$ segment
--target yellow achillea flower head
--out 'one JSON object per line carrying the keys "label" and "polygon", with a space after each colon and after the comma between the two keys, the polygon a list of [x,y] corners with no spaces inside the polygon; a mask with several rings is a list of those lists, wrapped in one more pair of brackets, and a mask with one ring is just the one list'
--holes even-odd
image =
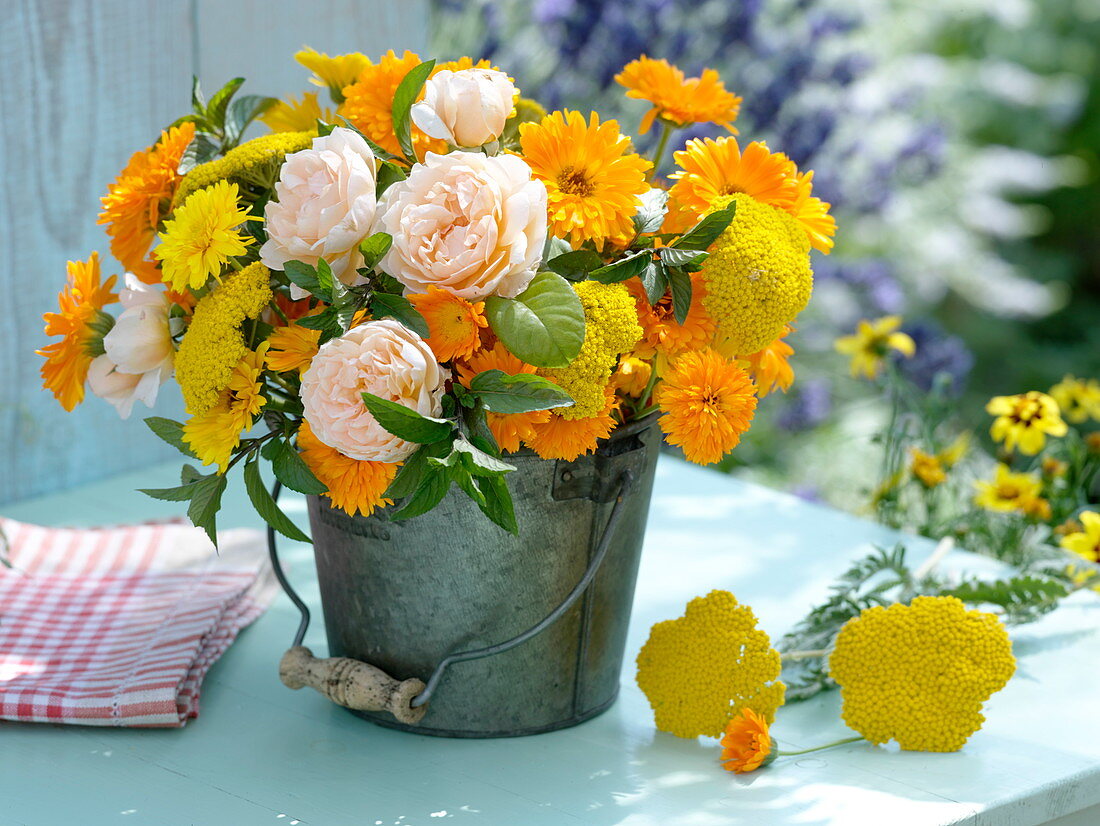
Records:
{"label": "yellow achillea flower head", "polygon": [[682,70],[665,60],[653,59],[643,55],[627,64],[614,79],[627,89],[626,97],[650,101],[654,106],[643,118],[639,128],[640,135],[647,133],[655,119],[660,118],[679,129],[695,123],[716,123],[736,135],[737,131],[732,125],[738,114],[742,99],[727,90],[715,69],[704,69],[699,77],[686,78]]}
{"label": "yellow achillea flower head", "polygon": [[261,394],[262,384],[260,380],[267,347],[266,342],[254,351],[247,351],[231,371],[227,382],[214,405],[202,413],[191,416],[183,427],[183,439],[204,465],[217,464],[220,472],[225,473],[233,451],[240,443],[240,434],[252,427],[266,400]]}
{"label": "yellow achillea flower head", "polygon": [[[534,425],[546,423],[552,414],[548,409],[511,414],[504,414],[486,411],[486,422],[501,451],[514,452],[519,450],[522,442],[530,442],[534,437]],[[513,354],[501,343],[497,342],[490,348],[482,348],[455,365],[459,380],[467,389],[476,374],[497,368],[508,375],[537,372],[535,367],[525,363]]]}
{"label": "yellow achillea flower head", "polygon": [[1100,422],[1100,383],[1095,379],[1078,379],[1071,375],[1066,375],[1063,380],[1051,388],[1050,395],[1057,403],[1062,413],[1069,422],[1080,424],[1091,418]]}
{"label": "yellow achillea flower head", "polygon": [[333,122],[334,116],[332,109],[320,105],[316,92],[305,92],[300,101],[293,96],[279,102],[266,111],[259,119],[275,133],[300,132],[309,132],[317,129],[316,122],[320,120],[327,123]]}
{"label": "yellow achillea flower head", "polygon": [[785,686],[779,679],[781,665],[780,654],[772,648],[768,635],[756,626],[757,620],[750,606],[740,604],[729,591],[713,590],[705,597],[696,597],[687,604],[683,617],[655,624],[637,658],[637,683],[653,707],[657,729],[685,738],[721,735],[731,719],[747,707],[771,724],[777,709],[784,702]]}
{"label": "yellow achillea flower head", "polygon": [[211,276],[219,277],[223,267],[231,257],[242,255],[254,240],[237,229],[248,217],[248,212],[239,207],[237,185],[221,180],[206,189],[197,192],[184,204],[175,210],[173,218],[165,223],[165,231],[160,235],[161,241],[154,254],[162,261],[162,278],[174,291],[181,292],[203,288]]}
{"label": "yellow achillea flower head", "polygon": [[1078,555],[1095,564],[1100,564],[1100,513],[1093,511],[1083,511],[1079,517],[1081,531],[1067,533],[1060,541],[1061,547]]}
{"label": "yellow achillea flower head", "polygon": [[713,245],[701,272],[706,288],[703,306],[715,323],[719,350],[741,354],[756,353],[773,342],[809,301],[813,280],[809,259],[809,246],[805,234],[790,215],[741,193],[716,199],[710,211],[721,209],[734,200],[737,204],[735,218]]}
{"label": "yellow achillea flower head", "polygon": [[874,321],[860,320],[855,335],[838,338],[834,344],[837,352],[851,356],[851,376],[856,377],[862,375],[872,381],[879,374],[890,351],[896,351],[907,357],[911,357],[915,352],[915,343],[909,335],[898,331],[902,321],[901,316],[887,316]]}
{"label": "yellow achillea flower head", "polygon": [[230,150],[225,156],[199,165],[190,170],[180,182],[173,199],[173,205],[177,209],[194,193],[223,180],[238,184],[242,198],[252,201],[255,189],[270,189],[278,179],[278,173],[287,155],[310,147],[317,132],[301,131],[297,132],[277,132],[252,139]]}
{"label": "yellow achillea flower head", "polygon": [[996,417],[990,429],[991,436],[995,442],[1004,442],[1005,450],[1012,451],[1018,447],[1024,455],[1035,455],[1043,448],[1047,435],[1058,437],[1066,435],[1068,427],[1061,417],[1058,403],[1049,395],[1036,391],[1030,391],[1021,395],[993,397],[986,407],[987,413]]}
{"label": "yellow achillea flower head", "polygon": [[180,386],[187,412],[193,415],[204,413],[217,404],[222,391],[228,384],[235,367],[248,351],[239,326],[247,319],[257,317],[271,300],[270,271],[261,263],[257,262],[238,272],[231,273],[196,305],[190,325],[182,339],[175,361],[176,379]]}
{"label": "yellow achillea flower head", "polygon": [[556,111],[536,123],[522,123],[519,128],[522,155],[532,169],[534,176],[546,185],[550,234],[570,239],[575,247],[590,239],[599,250],[608,242],[627,238],[633,234],[632,217],[640,204],[640,196],[649,190],[646,174],[652,164],[633,151],[629,139],[620,132],[617,120],[606,120],[601,125],[598,113],[592,112],[589,121],[576,111]]}
{"label": "yellow achillea flower head", "polygon": [[347,456],[321,442],[313,433],[307,421],[303,417],[298,433],[298,446],[304,461],[320,482],[328,488],[327,495],[334,506],[353,516],[359,513],[368,517],[376,508],[392,504],[392,500],[384,498],[383,494],[393,480],[402,463],[358,460]]}
{"label": "yellow achillea flower head", "polygon": [[566,419],[588,418],[598,414],[605,405],[607,385],[620,355],[629,352],[643,335],[637,320],[634,300],[623,283],[603,284],[593,281],[585,281],[572,285],[580,300],[585,314],[585,338],[579,354],[566,368],[542,369],[538,372],[561,386],[574,400],[575,404],[562,408],[556,408],[552,413]]}
{"label": "yellow achillea flower head", "polygon": [[843,703],[842,714],[845,723],[876,745],[894,739],[903,750],[942,752],[958,751],[985,720],[980,708],[991,694],[1003,688],[1016,669],[1011,644],[1002,622],[992,614],[968,609],[955,597],[918,596],[908,605],[874,606],[846,623],[839,633],[829,661],[830,675],[840,685]]}
{"label": "yellow achillea flower head", "polygon": [[471,302],[432,285],[425,294],[411,294],[406,297],[423,316],[428,326],[430,335],[426,340],[439,362],[448,362],[458,358],[469,358],[480,346],[480,332],[489,325],[484,315],[484,302]]}
{"label": "yellow achillea flower head", "polygon": [[353,53],[331,56],[308,47],[294,54],[295,61],[314,73],[309,82],[317,86],[328,88],[334,100],[338,102],[343,100],[342,89],[354,81],[363,68],[370,64],[369,58],[360,53]]}

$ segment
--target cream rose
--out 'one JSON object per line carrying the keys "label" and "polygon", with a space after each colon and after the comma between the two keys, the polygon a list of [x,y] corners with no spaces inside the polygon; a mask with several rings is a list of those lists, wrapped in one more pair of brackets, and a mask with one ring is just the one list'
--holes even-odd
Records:
{"label": "cream rose", "polygon": [[376,158],[361,136],[348,128],[335,128],[329,136],[314,138],[311,148],[288,155],[280,171],[280,178],[275,187],[278,201],[269,201],[265,208],[265,223],[268,239],[260,248],[260,260],[271,269],[282,270],[287,261],[298,260],[315,265],[323,258],[340,280],[349,285],[357,280],[357,269],[363,262],[357,246],[371,232],[376,210]]}
{"label": "cream rose", "polygon": [[479,153],[457,152],[440,156],[429,151],[423,163],[415,165],[406,180],[391,186],[383,197],[376,229],[390,234],[394,241],[380,266],[413,293],[425,293],[431,285],[473,302],[491,295],[513,297],[525,289],[537,270],[547,232],[547,196],[543,183],[532,178],[530,167],[520,157],[509,155],[489,157]]}
{"label": "cream rose", "polygon": [[396,462],[407,458],[419,446],[397,437],[385,430],[368,411],[360,394],[365,391],[404,405],[426,416],[439,416],[442,409],[441,399],[449,372],[439,366],[431,348],[415,333],[392,319],[367,322],[323,345],[301,378],[301,394],[305,418],[319,440],[349,457],[361,460]]}
{"label": "cream rose", "polygon": [[510,78],[502,72],[489,69],[471,68],[459,71],[442,70],[426,81],[423,101],[412,105],[411,115],[416,126],[431,137],[443,140],[457,147],[478,147],[496,140],[503,132],[507,119],[513,108],[516,89]]}

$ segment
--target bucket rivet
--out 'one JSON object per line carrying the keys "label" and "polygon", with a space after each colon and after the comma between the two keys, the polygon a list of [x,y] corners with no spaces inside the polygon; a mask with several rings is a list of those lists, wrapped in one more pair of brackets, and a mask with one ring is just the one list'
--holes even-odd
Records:
{"label": "bucket rivet", "polygon": [[572,481],[573,477],[573,472],[567,470],[562,473],[562,481],[567,482]]}

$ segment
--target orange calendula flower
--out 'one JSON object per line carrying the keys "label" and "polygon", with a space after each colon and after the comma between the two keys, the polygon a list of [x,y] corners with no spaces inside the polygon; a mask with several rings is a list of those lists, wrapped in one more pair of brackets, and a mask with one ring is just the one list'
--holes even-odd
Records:
{"label": "orange calendula flower", "polygon": [[670,190],[670,200],[687,209],[697,218],[702,216],[717,198],[743,192],[761,202],[789,211],[798,196],[797,184],[789,175],[790,160],[782,153],[771,153],[764,142],[751,142],[742,150],[734,137],[723,137],[718,139],[694,139],[688,142],[685,148],[674,153],[675,162],[682,168],[669,177],[675,181]]}
{"label": "orange calendula flower", "polygon": [[269,347],[266,356],[266,363],[269,369],[279,372],[287,372],[296,371],[300,374],[306,370],[319,349],[320,331],[293,324],[275,329],[266,341]]}
{"label": "orange calendula flower", "polygon": [[129,271],[146,283],[153,284],[161,280],[157,263],[148,253],[181,178],[178,169],[183,153],[194,137],[196,127],[191,122],[163,131],[156,145],[132,155],[127,165],[109,186],[107,194],[101,198],[102,207],[97,224],[106,225],[112,255]]}
{"label": "orange calendula flower", "polygon": [[547,187],[549,224],[551,234],[571,240],[575,247],[591,239],[600,250],[608,239],[625,239],[634,233],[631,218],[641,203],[640,196],[650,189],[645,177],[651,163],[630,150],[630,140],[620,132],[617,120],[607,120],[601,124],[597,113],[593,112],[588,121],[576,111],[557,111],[537,122],[520,125],[521,152],[534,174]]}
{"label": "orange calendula flower", "polygon": [[609,436],[617,424],[612,414],[615,404],[614,393],[609,391],[605,407],[597,415],[583,418],[568,419],[552,412],[546,422],[534,424],[531,438],[524,440],[542,459],[561,459],[571,461],[596,449],[599,440]]}
{"label": "orange calendula flower", "polygon": [[741,98],[727,91],[717,72],[711,69],[704,69],[699,77],[686,78],[682,71],[665,60],[656,60],[643,55],[625,66],[614,79],[621,85],[627,88],[626,97],[650,101],[654,106],[643,118],[638,132],[647,133],[655,119],[659,118],[678,128],[695,123],[716,123],[737,134],[732,125],[738,114]]}
{"label": "orange calendula flower", "polygon": [[621,358],[618,368],[612,376],[611,383],[615,390],[631,397],[639,398],[645,391],[652,374],[652,365],[647,361],[635,356],[628,356]]}
{"label": "orange calendula flower", "polygon": [[836,232],[836,220],[829,212],[830,204],[812,195],[813,170],[803,173],[799,172],[793,162],[789,162],[788,173],[795,182],[797,187],[794,201],[786,210],[796,219],[805,231],[812,247],[826,254],[830,253],[834,244],[833,237]]}
{"label": "orange calendula flower", "polygon": [[[522,442],[530,443],[535,437],[535,426],[547,423],[551,416],[549,409],[515,414],[486,413],[487,423],[501,451],[514,452],[519,450]],[[522,373],[536,374],[536,368],[523,362],[508,351],[502,343],[497,342],[490,348],[482,349],[456,365],[459,381],[467,388],[474,377],[481,372],[496,369],[510,375]]]}
{"label": "orange calendula flower", "polygon": [[664,414],[659,421],[670,443],[681,447],[687,459],[698,464],[709,464],[718,461],[738,444],[742,433],[749,429],[757,404],[756,389],[745,370],[736,363],[727,360],[714,350],[708,349],[686,352],[673,360],[670,372],[664,377],[654,397]]}
{"label": "orange calendula flower", "polygon": [[480,346],[480,332],[487,327],[488,323],[484,315],[484,302],[472,303],[447,291],[431,286],[426,294],[413,294],[406,296],[424,318],[427,323],[430,333],[427,342],[439,361],[446,362],[471,356]]}
{"label": "orange calendula flower", "polygon": [[774,761],[778,753],[773,747],[766,718],[749,708],[744,706],[729,722],[721,739],[722,751],[720,760],[724,769],[737,773],[748,773],[767,765]]}
{"label": "orange calendula flower", "polygon": [[98,252],[93,252],[87,262],[71,261],[67,262],[67,286],[58,294],[59,312],[44,314],[46,334],[52,336],[61,335],[63,339],[51,343],[35,352],[46,359],[40,370],[44,388],[50,390],[65,410],[70,411],[83,400],[85,383],[90,363],[96,355],[102,354],[102,338],[111,328],[114,320],[101,309],[106,305],[118,301],[118,295],[111,291],[117,276],[112,276],[101,284]]}
{"label": "orange calendula flower", "polygon": [[788,360],[794,353],[793,348],[783,340],[794,328],[788,323],[781,335],[764,349],[753,354],[740,356],[738,359],[747,363],[749,372],[757,388],[759,397],[762,398],[777,389],[787,392],[794,380],[794,372]]}
{"label": "orange calendula flower", "polygon": [[1024,455],[1035,455],[1044,447],[1046,436],[1059,437],[1066,435],[1068,427],[1061,417],[1058,404],[1050,395],[1036,391],[1030,391],[1021,395],[993,397],[985,408],[988,413],[996,417],[990,429],[990,434],[995,442],[1003,442],[1007,452],[1018,448]]}
{"label": "orange calendula flower", "polygon": [[357,460],[347,456],[321,442],[313,433],[307,421],[303,418],[298,433],[298,444],[303,460],[320,482],[328,488],[328,496],[334,506],[353,516],[357,514],[370,515],[376,508],[392,504],[383,495],[395,477],[401,463],[393,463]]}
{"label": "orange calendula flower", "polygon": [[715,324],[703,306],[703,299],[706,294],[706,286],[701,276],[696,273],[691,275],[692,289],[692,302],[683,324],[677,323],[670,290],[654,304],[650,304],[641,282],[636,279],[630,279],[625,283],[635,301],[639,324],[643,331],[643,337],[635,347],[635,355],[646,360],[658,354],[668,359],[688,350],[696,350],[707,346],[714,336]]}

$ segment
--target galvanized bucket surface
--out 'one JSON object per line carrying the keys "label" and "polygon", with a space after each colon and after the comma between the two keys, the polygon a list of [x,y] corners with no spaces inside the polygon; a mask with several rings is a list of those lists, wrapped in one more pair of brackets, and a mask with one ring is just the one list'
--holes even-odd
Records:
{"label": "galvanized bucket surface", "polygon": [[634,480],[623,500],[606,556],[589,588],[559,620],[517,647],[485,658],[452,664],[443,674],[420,724],[406,726],[384,712],[352,712],[382,725],[430,735],[458,737],[504,737],[538,733],[575,725],[609,708],[616,696],[660,439],[651,419],[620,428],[594,453],[571,462],[542,460],[527,450],[505,458],[518,469],[508,475],[520,533],[516,538],[497,527],[461,492],[453,489],[433,511],[405,522],[391,521],[392,508],[356,518],[330,507],[327,498],[309,497],[309,511],[330,654],[371,663],[398,680],[416,677],[426,681],[446,655],[507,641],[545,619],[582,579],[607,524],[625,470]]}

